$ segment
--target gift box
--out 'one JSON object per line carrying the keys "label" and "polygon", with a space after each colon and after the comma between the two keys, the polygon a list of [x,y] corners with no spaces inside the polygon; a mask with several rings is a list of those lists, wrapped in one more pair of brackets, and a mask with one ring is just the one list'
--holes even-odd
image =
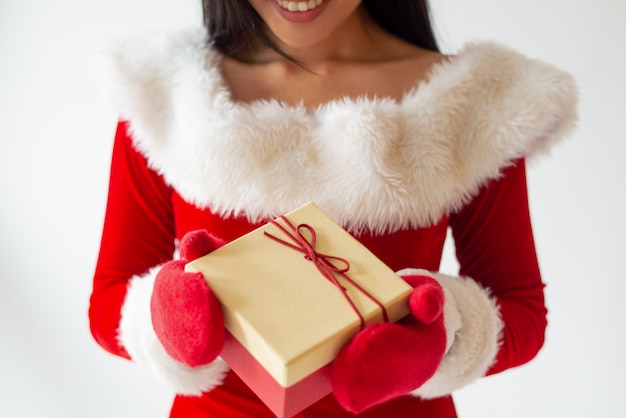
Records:
{"label": "gift box", "polygon": [[398,320],[409,313],[408,298],[412,288],[352,236],[312,203],[291,212],[188,264],[187,271],[201,272],[218,298],[222,307],[227,335],[222,357],[229,365],[278,417],[290,417],[331,392],[329,373],[332,362],[342,347],[368,323]]}

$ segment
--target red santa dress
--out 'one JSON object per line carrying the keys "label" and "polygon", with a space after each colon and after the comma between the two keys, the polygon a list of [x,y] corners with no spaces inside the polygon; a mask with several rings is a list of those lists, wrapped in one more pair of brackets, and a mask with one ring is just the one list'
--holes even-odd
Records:
{"label": "red santa dress", "polygon": [[[366,417],[413,416],[456,417],[451,392],[479,377],[523,364],[533,358],[543,344],[546,319],[542,282],[535,253],[526,192],[525,160],[547,149],[572,129],[576,119],[576,86],[569,75],[545,63],[525,57],[495,43],[469,44],[456,56],[434,68],[429,77],[398,101],[383,98],[335,101],[311,110],[270,101],[235,103],[220,72],[221,55],[208,45],[203,30],[192,30],[166,36],[131,40],[112,47],[102,67],[107,90],[121,115],[113,150],[108,203],[89,313],[94,339],[107,350],[147,367],[178,392],[170,415],[174,417],[261,417],[273,415],[220,358],[209,364],[192,369],[170,358],[157,339],[150,320],[150,296],[158,267],[175,256],[177,240],[190,230],[203,229],[228,242],[312,200],[396,272],[415,267],[439,280],[446,294],[445,318],[450,347],[436,374],[418,390],[358,415]],[[447,232],[452,232],[460,267],[459,278],[437,273]],[[330,394],[301,413],[297,417],[349,417]]]}

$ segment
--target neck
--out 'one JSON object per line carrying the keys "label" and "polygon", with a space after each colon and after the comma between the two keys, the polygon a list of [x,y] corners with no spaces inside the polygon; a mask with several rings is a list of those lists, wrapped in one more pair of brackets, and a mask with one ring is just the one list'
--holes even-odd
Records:
{"label": "neck", "polygon": [[304,67],[316,73],[324,73],[326,68],[334,63],[349,62],[366,62],[377,61],[384,58],[386,50],[383,46],[383,40],[390,36],[381,28],[375,22],[368,14],[363,6],[360,6],[343,25],[322,41],[314,44],[295,47],[282,43],[278,40],[274,40],[277,46],[300,65],[289,61],[272,51],[265,49],[259,51],[254,60],[258,63],[265,63],[283,61],[286,67]]}

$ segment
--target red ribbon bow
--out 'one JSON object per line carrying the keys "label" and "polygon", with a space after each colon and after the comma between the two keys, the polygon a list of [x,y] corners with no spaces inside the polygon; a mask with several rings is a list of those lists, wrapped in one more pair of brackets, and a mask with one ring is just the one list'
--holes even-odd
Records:
{"label": "red ribbon bow", "polygon": [[[365,328],[365,319],[352,300],[345,289],[337,279],[337,275],[341,277],[361,292],[376,304],[381,309],[384,321],[389,322],[387,311],[383,304],[356,282],[347,275],[350,265],[347,260],[339,257],[319,253],[315,250],[316,240],[316,233],[313,227],[307,224],[300,224],[296,227],[288,220],[283,216],[279,217],[289,228],[291,232],[274,220],[269,222],[280,229],[293,243],[280,239],[264,230],[264,235],[286,246],[304,254],[304,258],[313,262],[321,274],[339,290],[340,290],[345,298],[359,318],[361,329]],[[310,241],[302,234],[301,229],[306,229],[311,236]],[[334,260],[340,266],[333,263]]]}

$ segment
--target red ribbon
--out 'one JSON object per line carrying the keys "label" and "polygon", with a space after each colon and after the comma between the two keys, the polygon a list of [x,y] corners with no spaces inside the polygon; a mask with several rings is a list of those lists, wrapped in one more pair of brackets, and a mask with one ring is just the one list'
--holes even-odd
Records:
{"label": "red ribbon", "polygon": [[[353,310],[359,317],[361,329],[365,328],[365,319],[352,300],[345,289],[338,280],[336,276],[340,276],[371,300],[381,309],[384,321],[389,322],[388,314],[386,309],[383,304],[379,301],[365,289],[347,275],[350,265],[347,260],[339,257],[319,253],[315,251],[316,239],[316,233],[313,227],[307,224],[300,224],[296,227],[288,220],[283,216],[279,217],[289,228],[291,232],[274,220],[269,222],[280,229],[293,243],[280,239],[264,230],[264,235],[286,246],[304,254],[304,258],[313,262],[320,273],[340,291]],[[301,229],[306,229],[311,236],[310,241],[302,234]],[[334,264],[333,261],[339,265]]]}

